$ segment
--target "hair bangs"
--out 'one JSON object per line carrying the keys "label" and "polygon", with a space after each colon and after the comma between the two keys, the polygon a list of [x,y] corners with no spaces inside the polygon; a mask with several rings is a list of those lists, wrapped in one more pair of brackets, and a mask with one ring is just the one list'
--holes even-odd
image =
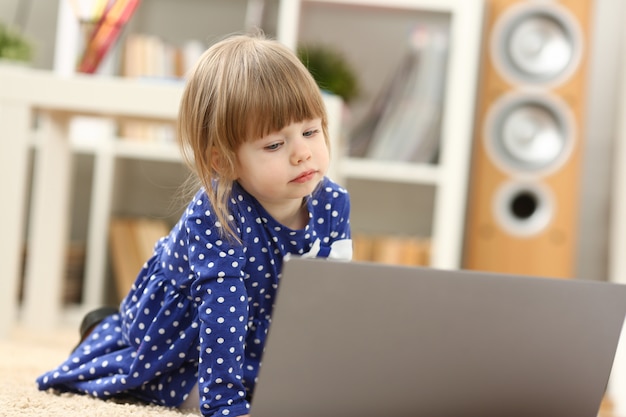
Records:
{"label": "hair bangs", "polygon": [[[325,131],[327,124],[327,118],[325,108],[319,88],[304,66],[288,51],[274,51],[275,55],[271,57],[277,62],[284,61],[282,65],[271,66],[259,65],[255,62],[249,63],[239,83],[241,94],[232,95],[239,98],[229,111],[230,127],[231,140],[236,140],[235,147],[246,141],[259,139],[269,134],[280,130],[289,124],[306,120],[321,119]],[[246,119],[246,123],[240,122]]]}
{"label": "hair bangs", "polygon": [[301,88],[291,89],[286,89],[282,91],[272,90],[269,95],[260,95],[255,98],[259,101],[256,105],[257,112],[251,119],[251,125],[249,126],[248,139],[258,139],[272,133],[280,130],[291,123],[320,118],[326,126],[326,115],[323,103],[319,97],[319,91],[316,86],[314,91],[305,91]]}

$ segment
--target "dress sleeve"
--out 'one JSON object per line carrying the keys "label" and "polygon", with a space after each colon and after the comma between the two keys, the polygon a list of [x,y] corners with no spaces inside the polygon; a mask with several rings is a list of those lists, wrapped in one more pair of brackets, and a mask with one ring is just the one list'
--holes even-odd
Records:
{"label": "dress sleeve", "polygon": [[191,294],[198,306],[198,321],[200,325],[198,382],[200,394],[200,410],[204,416],[240,415],[249,414],[249,404],[246,400],[246,392],[243,379],[244,344],[247,328],[248,306],[248,297],[243,278],[243,270],[245,259],[243,245],[231,241],[220,234],[221,227],[213,213],[205,195],[198,198],[190,210],[186,226],[188,230],[188,255],[192,273],[194,275]]}
{"label": "dress sleeve", "polygon": [[335,183],[327,178],[318,191],[312,201],[315,226],[318,230],[318,236],[322,236],[319,242],[319,250],[313,250],[310,255],[320,257],[325,257],[344,260],[351,260],[352,256],[352,247],[350,221],[350,199],[347,191]]}

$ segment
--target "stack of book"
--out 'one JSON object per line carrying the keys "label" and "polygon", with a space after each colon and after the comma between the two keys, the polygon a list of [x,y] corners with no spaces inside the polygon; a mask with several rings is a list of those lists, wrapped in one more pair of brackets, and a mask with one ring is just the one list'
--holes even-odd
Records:
{"label": "stack of book", "polygon": [[439,145],[448,50],[447,33],[440,26],[420,25],[412,32],[407,53],[389,82],[379,93],[362,122],[357,124],[350,135],[349,152],[351,156],[383,160],[426,163],[436,162]]}
{"label": "stack of book", "polygon": [[356,261],[364,261],[396,265],[419,266],[429,266],[430,262],[430,249],[431,245],[429,239],[410,236],[378,235],[372,235],[357,233],[352,236],[353,244],[353,259]]}
{"label": "stack of book", "polygon": [[[164,40],[157,36],[138,33],[130,33],[126,37],[123,47],[121,70],[121,76],[149,82],[167,82],[182,83],[183,78],[206,48],[201,42],[193,40],[187,41],[183,46],[177,46]],[[171,143],[175,142],[175,131],[173,123],[162,123],[128,120],[120,123],[120,137],[127,140],[146,142]]]}
{"label": "stack of book", "polygon": [[116,217],[110,221],[109,240],[111,252],[116,293],[119,300],[123,299],[127,294],[144,264],[152,256],[155,245],[161,237],[168,235],[170,229],[166,221],[143,218]]}
{"label": "stack of book", "polygon": [[181,46],[171,43],[158,36],[140,33],[129,33],[126,37],[123,47],[123,53],[121,71],[121,75],[125,77],[154,79],[180,81],[195,63],[206,47],[198,40],[189,40]]}

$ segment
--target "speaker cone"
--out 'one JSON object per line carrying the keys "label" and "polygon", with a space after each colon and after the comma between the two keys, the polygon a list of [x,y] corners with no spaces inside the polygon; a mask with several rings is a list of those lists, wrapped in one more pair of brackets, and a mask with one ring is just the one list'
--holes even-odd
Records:
{"label": "speaker cone", "polygon": [[492,36],[492,55],[496,66],[504,76],[515,82],[530,84],[536,84],[557,83],[567,78],[579,63],[582,52],[580,29],[567,10],[555,5],[541,4],[529,2],[511,8],[507,13],[503,14],[495,26]]}
{"label": "speaker cone", "polygon": [[493,104],[487,117],[485,128],[486,147],[492,159],[502,170],[512,173],[544,173],[558,168],[570,153],[573,146],[573,119],[567,106],[548,94],[511,94],[501,98]]}

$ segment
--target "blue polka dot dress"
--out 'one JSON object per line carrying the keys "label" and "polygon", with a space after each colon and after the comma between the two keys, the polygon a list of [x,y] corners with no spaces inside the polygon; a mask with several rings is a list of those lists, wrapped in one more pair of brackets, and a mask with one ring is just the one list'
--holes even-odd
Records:
{"label": "blue polka dot dress", "polygon": [[197,382],[200,395],[200,409],[205,416],[236,416],[250,413],[249,401],[253,393],[279,281],[283,257],[288,254],[343,258],[349,259],[351,255],[349,214],[350,204],[347,192],[326,177],[313,195],[306,199],[310,220],[303,230],[291,230],[276,222],[256,200],[238,185],[234,185],[230,207],[237,233],[243,245],[220,237],[220,227],[203,189],[197,193],[172,231],[155,245],[154,255],[144,265],[129,293],[120,306],[120,312],[105,319],[94,330],[60,366],[37,378],[39,388],[83,393],[102,398],[129,395],[145,401],[171,406],[181,405]]}

